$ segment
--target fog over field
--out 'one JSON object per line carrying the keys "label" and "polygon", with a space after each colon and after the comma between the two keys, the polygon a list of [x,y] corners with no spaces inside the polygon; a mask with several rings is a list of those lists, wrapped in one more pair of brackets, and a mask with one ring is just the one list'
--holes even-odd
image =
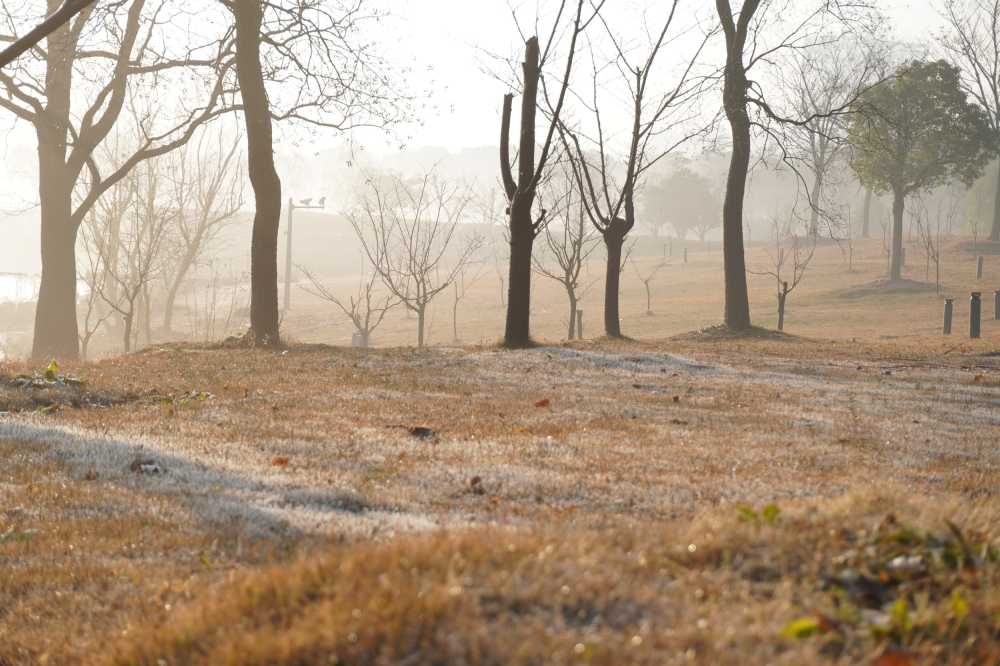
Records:
{"label": "fog over field", "polygon": [[4,0],[0,15],[0,666],[360,666],[961,665],[1000,664],[1000,33],[1000,0]]}

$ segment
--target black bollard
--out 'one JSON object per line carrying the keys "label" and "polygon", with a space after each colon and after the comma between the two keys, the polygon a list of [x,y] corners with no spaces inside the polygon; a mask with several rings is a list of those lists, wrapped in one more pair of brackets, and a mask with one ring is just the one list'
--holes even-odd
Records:
{"label": "black bollard", "polygon": [[978,339],[981,335],[981,292],[972,292],[970,302],[970,314],[969,335],[971,339]]}
{"label": "black bollard", "polygon": [[994,302],[995,310],[995,317],[994,315],[995,320],[1000,321],[1000,290],[996,290],[994,293],[995,304]]}
{"label": "black bollard", "polygon": [[983,256],[979,256],[977,260],[977,280],[982,278],[983,274],[984,258]]}
{"label": "black bollard", "polygon": [[952,323],[954,298],[945,298],[943,334],[946,335],[950,335],[952,331]]}

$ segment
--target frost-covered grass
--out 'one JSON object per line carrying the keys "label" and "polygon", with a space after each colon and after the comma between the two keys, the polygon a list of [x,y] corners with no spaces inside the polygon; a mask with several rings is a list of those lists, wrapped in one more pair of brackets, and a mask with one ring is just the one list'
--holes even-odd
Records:
{"label": "frost-covered grass", "polygon": [[[949,517],[981,547],[996,545],[1000,480],[1000,358],[988,355],[995,337],[968,346],[920,337],[903,343],[833,343],[794,338],[729,339],[710,333],[651,343],[601,341],[512,352],[488,348],[368,351],[300,346],[281,352],[170,346],[68,369],[92,390],[131,397],[121,405],[17,414],[0,418],[0,441],[7,467],[0,475],[0,568],[0,636],[0,662],[33,663],[44,653],[56,663],[119,657],[133,663],[312,663],[335,652],[344,663],[665,663],[687,659],[708,663],[800,663],[871,656],[892,641],[872,638],[867,624],[850,624],[812,640],[782,638],[780,630],[799,616],[836,611],[820,577],[844,565],[833,561],[889,513],[946,536]],[[960,586],[975,626],[963,630],[976,639],[945,651],[963,664],[995,647],[994,573],[984,561],[974,581],[961,570],[935,584],[920,621],[952,623],[940,598]],[[951,634],[924,630],[890,638],[918,652],[935,655]],[[784,518],[776,523],[747,516],[773,504]],[[0,374],[13,375],[31,368],[7,362]]]}

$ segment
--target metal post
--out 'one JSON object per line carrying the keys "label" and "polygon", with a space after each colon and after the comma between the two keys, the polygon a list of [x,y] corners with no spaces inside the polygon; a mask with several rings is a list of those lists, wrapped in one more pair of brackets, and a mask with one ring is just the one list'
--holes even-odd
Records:
{"label": "metal post", "polygon": [[980,255],[977,260],[977,280],[982,279],[983,275],[984,257]]}
{"label": "metal post", "polygon": [[684,249],[684,263],[687,264],[688,262],[688,250],[686,246]]}
{"label": "metal post", "polygon": [[994,291],[994,297],[995,301],[994,305],[995,309],[995,314],[994,316],[995,320],[1000,321],[1000,290]]}
{"label": "metal post", "polygon": [[283,307],[284,311],[288,311],[290,307],[291,279],[292,263],[292,235],[293,213],[295,206],[291,196],[288,200],[287,225],[286,234],[286,262],[285,271],[284,300]]}
{"label": "metal post", "polygon": [[576,312],[577,322],[576,331],[577,339],[582,341],[583,337],[583,310],[579,308]]}
{"label": "metal post", "polygon": [[953,298],[945,298],[944,313],[943,335],[950,335],[952,331],[953,308],[954,300]]}
{"label": "metal post", "polygon": [[972,292],[970,302],[970,332],[969,334],[971,339],[976,339],[980,338],[981,332],[981,292]]}

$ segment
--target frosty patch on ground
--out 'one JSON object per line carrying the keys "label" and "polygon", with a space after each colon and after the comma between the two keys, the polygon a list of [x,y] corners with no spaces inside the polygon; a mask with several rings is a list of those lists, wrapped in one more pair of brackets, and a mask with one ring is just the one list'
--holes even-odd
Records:
{"label": "frosty patch on ground", "polygon": [[698,363],[680,356],[667,354],[658,355],[644,354],[626,354],[593,352],[560,347],[542,347],[528,352],[534,354],[542,354],[565,361],[583,363],[598,367],[636,372],[660,373],[666,371],[679,371],[702,374],[719,372],[720,368]]}
{"label": "frosty patch on ground", "polygon": [[[226,523],[235,520],[243,521],[249,531],[265,534],[290,530],[313,533],[335,532],[370,535],[383,532],[433,529],[438,525],[428,517],[396,510],[390,506],[372,503],[350,490],[305,486],[271,468],[256,467],[243,460],[237,464],[193,459],[172,447],[169,442],[151,438],[125,439],[91,434],[74,428],[45,426],[21,420],[0,422],[0,438],[30,445],[36,443],[51,446],[60,458],[69,463],[77,475],[91,474],[101,479],[178,498],[208,522]],[[156,474],[136,472],[144,466],[156,466]]]}

